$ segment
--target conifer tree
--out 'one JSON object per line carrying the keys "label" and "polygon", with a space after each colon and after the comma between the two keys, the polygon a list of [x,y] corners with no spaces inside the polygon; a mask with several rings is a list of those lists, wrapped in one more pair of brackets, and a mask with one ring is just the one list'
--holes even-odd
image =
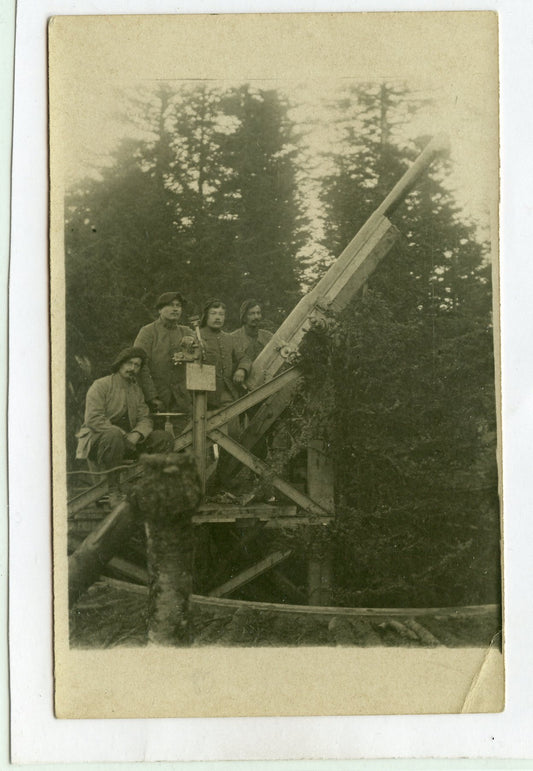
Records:
{"label": "conifer tree", "polygon": [[[485,245],[478,240],[474,225],[464,220],[442,181],[446,163],[432,168],[391,218],[403,235],[372,276],[367,287],[343,315],[331,354],[332,383],[336,406],[332,419],[330,439],[336,451],[339,537],[336,564],[340,597],[350,602],[424,604],[494,601],[498,597],[499,540],[495,453],[495,406],[490,284]],[[324,181],[322,198],[326,211],[325,244],[338,254],[388,192],[420,148],[401,142],[398,128],[417,107],[406,88],[385,83],[352,88],[337,108],[343,122],[339,149],[332,158],[333,171]]]}
{"label": "conifer tree", "polygon": [[227,114],[238,119],[237,129],[226,136],[226,141],[222,144],[224,163],[231,171],[224,188],[229,212],[235,223],[235,239],[232,251],[232,259],[239,269],[243,279],[239,294],[241,299],[254,295],[262,300],[271,319],[278,323],[299,299],[299,290],[297,254],[305,238],[304,228],[305,222],[298,193],[297,136],[288,115],[289,105],[275,90],[256,90],[246,85],[232,91],[224,100],[224,108]]}

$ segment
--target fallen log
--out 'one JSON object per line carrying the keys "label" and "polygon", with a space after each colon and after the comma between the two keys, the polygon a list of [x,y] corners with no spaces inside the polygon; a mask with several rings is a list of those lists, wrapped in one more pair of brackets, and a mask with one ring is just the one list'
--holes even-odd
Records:
{"label": "fallen log", "polygon": [[136,520],[136,514],[126,500],[117,505],[113,510],[87,538],[82,542],[69,558],[69,602],[71,607],[81,596],[99,577],[103,569],[116,553],[119,547],[131,532]]}

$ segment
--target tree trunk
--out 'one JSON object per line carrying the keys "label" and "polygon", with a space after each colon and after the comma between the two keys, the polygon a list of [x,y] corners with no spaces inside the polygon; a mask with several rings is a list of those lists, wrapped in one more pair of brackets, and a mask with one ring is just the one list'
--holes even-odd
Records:
{"label": "tree trunk", "polygon": [[145,469],[145,474],[131,495],[131,501],[144,519],[147,537],[147,558],[150,580],[149,589],[148,638],[151,643],[162,645],[187,645],[190,641],[189,597],[192,591],[193,530],[192,516],[200,502],[201,497],[200,484],[194,461],[189,455],[171,453],[167,455],[153,455],[140,457]]}

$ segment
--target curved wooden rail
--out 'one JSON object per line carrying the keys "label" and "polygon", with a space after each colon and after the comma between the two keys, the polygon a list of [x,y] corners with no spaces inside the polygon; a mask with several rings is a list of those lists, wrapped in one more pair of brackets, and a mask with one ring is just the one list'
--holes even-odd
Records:
{"label": "curved wooden rail", "polygon": [[404,618],[410,618],[426,616],[445,617],[453,617],[457,618],[499,614],[500,606],[496,604],[469,606],[422,608],[372,608],[364,607],[358,608],[322,606],[298,605],[218,598],[192,594],[190,598],[191,604],[211,610],[236,610],[240,608],[256,611],[293,614],[297,615],[331,617],[335,616],[352,617],[363,617],[371,619],[399,617]]}
{"label": "curved wooden rail", "polygon": [[[502,607],[498,604],[493,604],[466,606],[449,606],[425,608],[421,607],[385,608],[318,606],[239,600],[193,594],[189,596],[191,605],[213,611],[224,611],[233,612],[241,609],[262,612],[280,613],[307,616],[333,617],[337,616],[374,619],[430,617],[452,618],[465,618],[488,615],[499,615]],[[102,582],[119,589],[127,590],[144,595],[148,595],[148,587],[110,578],[100,578]]]}

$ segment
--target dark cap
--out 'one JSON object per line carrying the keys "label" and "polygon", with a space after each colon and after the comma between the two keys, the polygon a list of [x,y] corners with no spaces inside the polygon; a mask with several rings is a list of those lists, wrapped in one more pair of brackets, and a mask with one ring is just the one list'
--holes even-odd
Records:
{"label": "dark cap", "polygon": [[239,314],[240,324],[244,325],[247,312],[252,308],[257,306],[262,307],[260,302],[257,300],[252,298],[243,301],[240,307]]}
{"label": "dark cap", "polygon": [[182,295],[178,292],[166,292],[159,296],[156,302],[156,309],[160,309],[165,306],[171,304],[174,300],[178,300],[183,305],[185,301]]}
{"label": "dark cap", "polygon": [[226,304],[222,300],[215,298],[211,298],[203,305],[202,313],[199,324],[201,328],[202,327],[206,326],[207,322],[208,311],[214,307],[222,307],[226,310]]}
{"label": "dark cap", "polygon": [[125,362],[133,358],[140,358],[144,365],[147,355],[143,348],[136,347],[131,347],[124,349],[120,352],[110,366],[111,372],[116,373]]}

